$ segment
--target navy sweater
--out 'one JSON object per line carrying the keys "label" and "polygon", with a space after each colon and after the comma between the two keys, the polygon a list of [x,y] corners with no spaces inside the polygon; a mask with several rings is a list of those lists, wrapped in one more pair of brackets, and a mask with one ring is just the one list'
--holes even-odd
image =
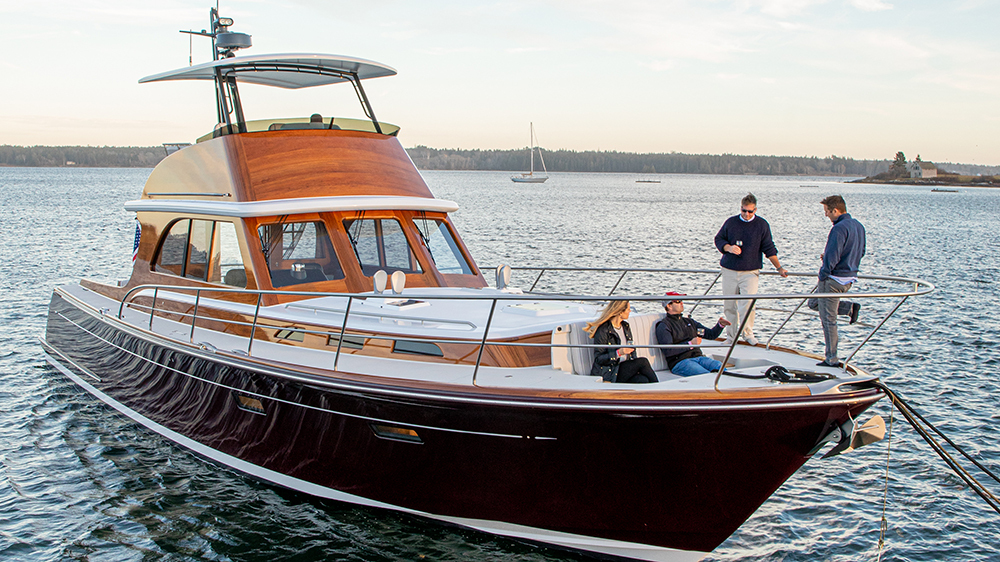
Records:
{"label": "navy sweater", "polygon": [[866,237],[865,230],[862,224],[847,213],[843,213],[834,222],[829,234],[819,275],[819,280],[825,280],[831,275],[844,278],[853,277],[857,275],[861,258],[865,255]]}
{"label": "navy sweater", "polygon": [[[748,223],[744,221],[737,215],[726,220],[715,237],[715,244],[717,248],[723,255],[720,261],[721,266],[728,269],[738,271],[750,271],[762,269],[762,255],[769,258],[778,254],[772,239],[770,227],[766,220],[758,216]],[[740,256],[722,250],[726,244],[740,246],[742,250]]]}

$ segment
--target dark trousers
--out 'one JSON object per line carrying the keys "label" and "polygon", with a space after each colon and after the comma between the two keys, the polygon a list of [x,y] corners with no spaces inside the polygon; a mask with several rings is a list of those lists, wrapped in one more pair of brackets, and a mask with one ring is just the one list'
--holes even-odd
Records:
{"label": "dark trousers", "polygon": [[617,378],[617,382],[622,383],[629,383],[633,384],[658,382],[658,379],[647,358],[641,357],[636,359],[623,361],[619,364]]}

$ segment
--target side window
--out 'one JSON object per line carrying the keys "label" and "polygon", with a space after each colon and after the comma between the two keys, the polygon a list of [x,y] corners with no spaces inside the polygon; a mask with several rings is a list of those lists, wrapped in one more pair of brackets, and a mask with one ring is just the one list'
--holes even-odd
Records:
{"label": "side window", "polygon": [[414,218],[414,222],[428,251],[431,255],[439,272],[443,274],[473,274],[473,270],[461,252],[458,245],[444,220],[440,219]]}
{"label": "side window", "polygon": [[246,288],[247,278],[240,249],[235,225],[229,222],[192,219],[182,219],[171,224],[161,246],[153,267],[154,271],[215,283],[223,283],[237,287]]}
{"label": "side window", "polygon": [[271,283],[274,288],[329,280],[344,279],[344,274],[329,237],[325,224],[319,221],[269,224],[261,225],[258,230],[262,250],[268,265]]}
{"label": "side window", "polygon": [[245,288],[247,284],[247,276],[239,246],[235,224],[227,222],[216,222],[216,250],[214,251],[215,259],[214,263],[219,265],[214,267],[212,282],[221,282],[234,287]]}
{"label": "side window", "polygon": [[159,254],[154,264],[154,271],[176,275],[183,276],[188,246],[188,232],[191,220],[183,219],[172,224],[162,242]]}
{"label": "side window", "polygon": [[371,276],[381,268],[389,273],[399,270],[405,273],[422,273],[422,270],[404,234],[400,223],[395,219],[345,219],[343,222],[363,272],[367,276]]}
{"label": "side window", "polygon": [[192,220],[190,230],[188,249],[187,263],[184,273],[184,277],[200,280],[208,280],[208,263],[214,231],[214,221]]}

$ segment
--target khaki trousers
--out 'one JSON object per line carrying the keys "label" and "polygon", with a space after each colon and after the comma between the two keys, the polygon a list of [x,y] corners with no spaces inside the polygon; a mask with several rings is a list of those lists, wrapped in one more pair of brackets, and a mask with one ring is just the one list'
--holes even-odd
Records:
{"label": "khaki trousers", "polygon": [[[721,267],[722,273],[722,290],[724,295],[733,295],[756,294],[758,290],[759,278],[759,270],[743,271],[736,271]],[[726,327],[727,339],[732,340],[736,339],[736,331],[750,304],[750,300],[726,300],[724,304],[724,316],[732,323]],[[753,330],[755,311],[752,310],[744,328],[743,336],[747,338],[753,338]]]}

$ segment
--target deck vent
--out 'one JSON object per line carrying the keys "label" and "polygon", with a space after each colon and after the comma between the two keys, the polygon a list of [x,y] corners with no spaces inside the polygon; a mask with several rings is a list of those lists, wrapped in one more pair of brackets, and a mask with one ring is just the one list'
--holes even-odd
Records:
{"label": "deck vent", "polygon": [[237,407],[242,410],[256,414],[262,415],[266,415],[262,402],[259,399],[238,393],[234,393],[237,403]]}
{"label": "deck vent", "polygon": [[414,443],[424,443],[415,430],[407,428],[376,423],[369,424],[376,436],[385,439]]}

